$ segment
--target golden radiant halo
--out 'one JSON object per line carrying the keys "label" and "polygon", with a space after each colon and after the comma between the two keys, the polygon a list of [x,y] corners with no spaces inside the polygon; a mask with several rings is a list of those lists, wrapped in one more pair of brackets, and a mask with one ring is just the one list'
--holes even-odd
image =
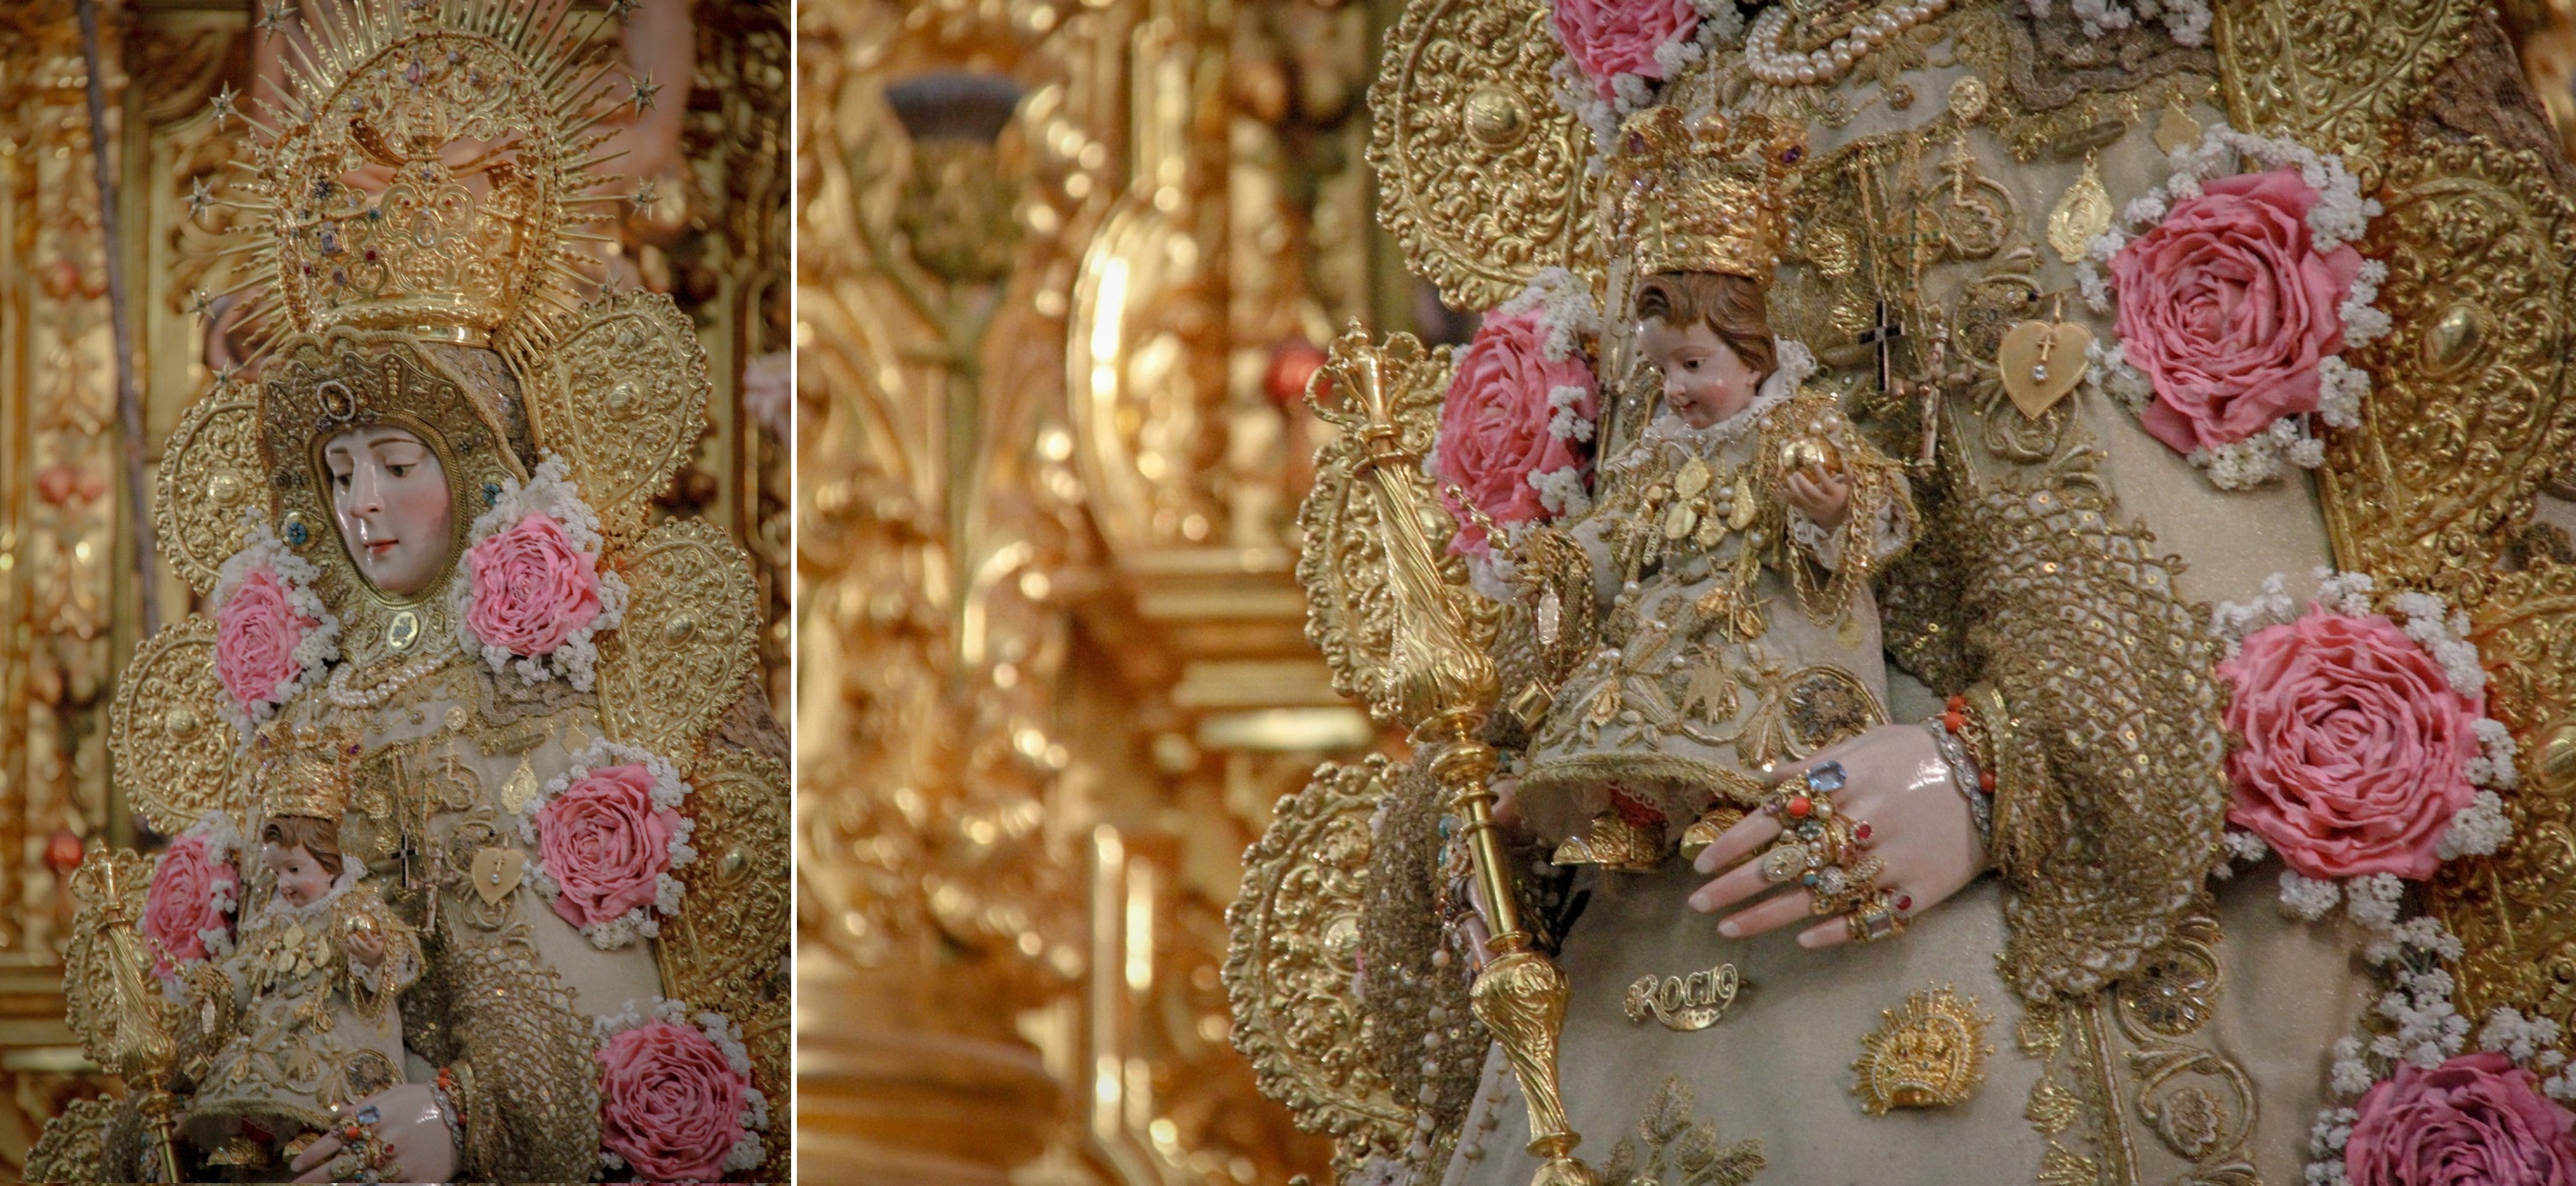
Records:
{"label": "golden radiant halo", "polygon": [[1973,997],[1963,997],[1950,985],[1917,990],[1898,1008],[1882,1010],[1881,1025],[1862,1037],[1863,1053],[1852,1065],[1859,1078],[1852,1089],[1869,1115],[1882,1115],[1892,1108],[1927,1108],[1953,1106],[1967,1099],[1984,1079],[1984,1061],[1994,1050],[1985,1033],[1993,1021]]}
{"label": "golden radiant halo", "polygon": [[228,292],[253,291],[243,326],[265,345],[284,332],[315,332],[339,326],[407,331],[424,338],[518,353],[543,341],[549,312],[571,310],[587,256],[579,241],[606,239],[582,230],[609,217],[584,207],[628,198],[589,192],[609,178],[593,171],[608,158],[592,155],[610,137],[594,128],[626,102],[643,111],[658,88],[646,77],[616,91],[608,13],[574,16],[570,4],[487,0],[359,0],[302,14],[303,37],[285,41],[288,80],[252,100],[260,115],[245,112],[229,87],[212,101],[217,123],[239,117],[255,134],[245,201],[217,201],[201,192],[191,204],[232,206],[252,213],[234,232],[253,238],[226,251],[247,255],[251,264]]}

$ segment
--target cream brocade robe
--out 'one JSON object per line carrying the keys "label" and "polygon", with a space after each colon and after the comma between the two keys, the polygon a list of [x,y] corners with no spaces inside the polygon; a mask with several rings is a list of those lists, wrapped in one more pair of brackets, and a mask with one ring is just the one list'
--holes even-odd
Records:
{"label": "cream brocade robe", "polygon": [[[1683,899],[1704,880],[1676,857],[1653,875],[1601,874],[1557,961],[1573,985],[1560,1053],[1564,1102],[1584,1160],[1599,1168],[1626,1137],[1641,1164],[1653,1150],[1637,1134],[1657,1089],[1675,1076],[1696,1095],[1695,1119],[1714,1123],[1719,1148],[1755,1139],[1768,1166],[1750,1180],[1804,1186],[1850,1183],[1985,1185],[2035,1181],[2048,1164],[2082,1182],[2167,1183],[2245,1163],[2273,1186],[2302,1182],[2310,1127],[2325,1104],[2330,1044],[2356,1031],[2376,990],[2338,924],[2297,922],[2280,911],[2277,859],[2208,882],[2208,917],[2216,924],[2132,962],[2110,990],[2050,996],[2068,1007],[2031,1007],[2004,972],[2037,964],[2070,913],[2028,912],[2008,927],[2005,880],[1991,872],[1921,916],[1895,941],[1810,952],[1795,945],[1796,924],[1747,941],[1727,941]],[[2094,388],[2077,388],[2068,436],[2103,450],[2109,514],[2052,505],[2031,512],[2062,530],[2091,513],[2088,530],[2140,522],[2153,534],[2140,556],[2179,555],[2188,565],[2170,577],[2173,593],[2206,624],[2205,604],[2249,599],[2276,572],[2301,596],[2332,555],[2313,479],[2298,469],[2254,492],[2222,492]],[[1917,990],[1950,985],[1989,1015],[1982,1082],[1961,1105],[1866,1114],[1853,1086],[1863,1039]],[[1524,1152],[1528,1118],[1512,1075],[1494,1051],[1444,1180],[1457,1186],[1524,1186],[1537,1163]],[[1977,498],[1926,508],[1926,544],[1991,528],[2008,483],[2037,473],[1976,446],[1989,426],[1954,400],[1942,464],[1966,463]],[[1625,1016],[1621,995],[1637,977],[1683,975],[1733,962],[1745,985],[1721,1023],[1683,1034]],[[2049,211],[2081,172],[2081,158],[2018,163],[1981,128],[1966,139],[1984,174],[2009,191],[2020,241],[2044,245]],[[1844,128],[1807,120],[1811,162],[1850,142],[1920,125],[1941,114],[1941,96],[1970,70],[1954,65],[1910,70],[1903,77],[1921,99],[1907,112],[1873,100]],[[2166,176],[2149,112],[2098,157],[2115,209]],[[1889,709],[1900,723],[1939,712],[1939,695],[1895,671]],[[2068,966],[2089,966],[2109,944],[2095,935],[2064,935]],[[2114,855],[2154,848],[2151,820],[2125,820]],[[2105,612],[2074,587],[2031,612]],[[2113,322],[2068,299],[2064,316],[2115,342]],[[2039,286],[2072,288],[2074,275],[2040,247]],[[2050,710],[2036,689],[2004,687],[2016,710]],[[1935,276],[1925,301],[1952,299],[1961,275]],[[1847,79],[1835,89],[1858,105],[1876,85]],[[2055,795],[2105,794],[2066,773]],[[2190,111],[2206,127],[2223,114],[2203,104]],[[1686,1180],[1666,1159],[1666,1186]]]}

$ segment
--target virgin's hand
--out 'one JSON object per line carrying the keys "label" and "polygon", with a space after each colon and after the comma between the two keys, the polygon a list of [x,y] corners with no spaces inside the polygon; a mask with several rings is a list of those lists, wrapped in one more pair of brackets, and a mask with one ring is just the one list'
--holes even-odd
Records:
{"label": "virgin's hand", "polygon": [[[1918,724],[1884,725],[1776,773],[1775,782],[1801,779],[1809,768],[1826,761],[1839,761],[1847,774],[1844,788],[1831,796],[1836,813],[1872,829],[1868,853],[1886,863],[1876,885],[1898,898],[1911,898],[1904,915],[1919,915],[1954,894],[1985,869],[1987,860],[1968,807],[1927,731]],[[1768,894],[1722,919],[1717,929],[1728,938],[1748,937],[1814,918],[1811,892],[1792,883],[1776,887],[1764,879],[1758,858],[1783,831],[1769,812],[1756,811],[1727,831],[1698,856],[1695,867],[1701,874],[1724,872],[1695,891],[1688,901],[1700,913],[1717,912]],[[1816,949],[1844,942],[1851,937],[1845,917],[1827,916],[1799,934],[1800,945]]]}
{"label": "virgin's hand", "polygon": [[[404,1082],[344,1110],[342,1116],[353,1116],[370,1104],[378,1109],[381,1118],[373,1129],[389,1150],[380,1171],[382,1182],[450,1182],[456,1175],[458,1153],[453,1136],[431,1085]],[[291,1168],[298,1172],[297,1183],[320,1183],[350,1179],[351,1174],[335,1178],[329,1164],[342,1150],[342,1142],[336,1130],[317,1141],[294,1160]]]}

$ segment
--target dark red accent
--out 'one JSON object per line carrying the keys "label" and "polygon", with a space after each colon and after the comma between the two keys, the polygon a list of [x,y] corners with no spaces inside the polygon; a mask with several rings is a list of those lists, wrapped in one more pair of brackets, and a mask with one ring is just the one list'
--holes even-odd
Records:
{"label": "dark red accent", "polygon": [[1854,833],[1855,839],[1861,841],[1866,841],[1870,839],[1873,833],[1872,827],[1865,822],[1856,826]]}
{"label": "dark red accent", "polygon": [[1629,796],[1620,790],[1614,788],[1609,791],[1611,806],[1629,826],[1640,828],[1660,828],[1668,822],[1665,814],[1653,807]]}
{"label": "dark red accent", "polygon": [[1805,795],[1792,796],[1789,801],[1787,811],[1793,817],[1803,819],[1810,815],[1813,809],[1813,802]]}
{"label": "dark red accent", "polygon": [[1989,795],[1994,793],[1996,782],[1994,774],[1990,771],[1980,771],[1978,776],[1980,792]]}
{"label": "dark red accent", "polygon": [[1895,908],[1899,913],[1911,911],[1913,903],[1910,895],[1899,894],[1894,903]]}

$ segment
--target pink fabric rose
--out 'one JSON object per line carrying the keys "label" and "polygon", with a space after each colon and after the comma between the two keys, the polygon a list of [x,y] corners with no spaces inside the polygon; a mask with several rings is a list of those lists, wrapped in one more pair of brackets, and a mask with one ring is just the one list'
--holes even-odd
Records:
{"label": "pink fabric rose", "polygon": [[277,688],[299,676],[301,667],[293,652],[316,623],[294,612],[287,588],[268,567],[252,569],[217,610],[216,667],[220,682],[244,711],[277,698]]}
{"label": "pink fabric rose", "polygon": [[171,842],[158,861],[147,890],[142,930],[157,945],[156,972],[167,975],[175,971],[175,962],[202,960],[210,954],[202,933],[229,927],[229,915],[218,899],[237,909],[240,898],[240,874],[230,862],[213,858],[208,840],[203,835],[184,835]]}
{"label": "pink fabric rose", "polygon": [[2540,1092],[2535,1074],[2514,1067],[2505,1053],[2489,1051],[2457,1056],[2429,1070],[2401,1062],[2392,1078],[2372,1086],[2358,1104],[2358,1117],[2345,1147],[2345,1168],[2353,1186],[2576,1186],[2576,1117]]}
{"label": "pink fabric rose", "polygon": [[572,781],[564,792],[540,808],[535,817],[544,869],[561,889],[552,905],[558,915],[577,926],[602,925],[655,900],[659,876],[670,869],[669,842],[678,825],[677,813],[654,806],[651,795],[655,780],[646,765],[631,763],[595,770]]}
{"label": "pink fabric rose", "polygon": [[2383,616],[2350,616],[2314,610],[2296,621],[2255,631],[2216,672],[2234,687],[2224,722],[2244,743],[2226,761],[2234,786],[2228,820],[2261,836],[2297,873],[2320,880],[2386,872],[2419,881],[2436,870],[2438,842],[2454,815],[2475,797],[2465,767],[2480,750],[2473,726],[2483,713],[2483,701],[2452,689],[2435,659]]}
{"label": "pink fabric rose", "polygon": [[743,1076],[732,1069],[724,1052],[697,1029],[660,1020],[613,1035],[599,1053],[602,1145],[633,1167],[640,1179],[700,1181],[720,1179],[726,1159],[740,1135],[749,1085]]}
{"label": "pink fabric rose", "polygon": [[2363,260],[2349,244],[2319,255],[2305,217],[2321,196],[2291,167],[2206,181],[2201,196],[2177,202],[2161,222],[2123,247],[2109,265],[2119,304],[2117,326],[2126,360],[2150,379],[2156,398],[2142,414],[2142,425],[2157,439],[2182,454],[2246,440],[2285,415],[2313,412],[2320,406],[2319,361],[2343,348],[2341,306]]}
{"label": "pink fabric rose", "polygon": [[[1536,311],[1486,318],[1459,362],[1443,402],[1434,469],[1441,483],[1458,485],[1478,508],[1502,525],[1525,522],[1548,514],[1539,490],[1529,482],[1529,476],[1583,464],[1571,438],[1555,436],[1549,428],[1558,411],[1551,404],[1551,392],[1569,386],[1582,391],[1571,411],[1588,421],[1597,414],[1597,381],[1578,354],[1552,362],[1543,353],[1547,333]],[[1443,497],[1463,522],[1451,550],[1480,555],[1487,550],[1483,530],[1464,522],[1464,514],[1444,488]]]}
{"label": "pink fabric rose", "polygon": [[1690,38],[1696,30],[1700,15],[1688,0],[1556,0],[1551,18],[1559,41],[1605,102],[1615,98],[1612,77],[1624,73],[1662,81],[1667,75],[1656,57],[1656,50],[1664,43]]}
{"label": "pink fabric rose", "polygon": [[602,613],[594,558],[576,549],[555,519],[543,514],[529,514],[507,530],[495,533],[467,551],[472,600],[467,618],[469,627],[482,642],[524,657],[547,655]]}

